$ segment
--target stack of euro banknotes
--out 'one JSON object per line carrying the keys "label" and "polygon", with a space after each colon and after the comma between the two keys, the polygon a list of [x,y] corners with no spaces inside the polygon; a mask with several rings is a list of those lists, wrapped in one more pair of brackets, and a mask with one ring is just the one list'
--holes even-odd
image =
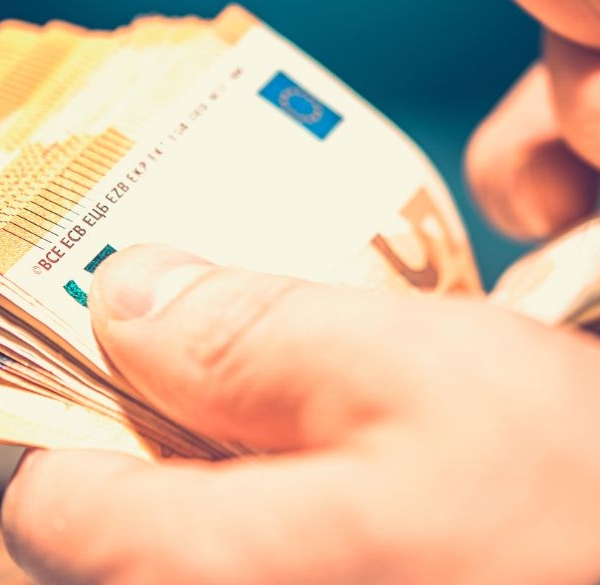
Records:
{"label": "stack of euro banknotes", "polygon": [[[3,22],[0,31],[0,443],[55,448],[76,447],[118,450],[146,458],[177,456],[217,459],[247,452],[243,446],[219,444],[176,425],[156,411],[106,363],[91,330],[86,298],[94,270],[111,254],[137,242],[158,241],[193,251],[217,263],[403,295],[483,295],[467,236],[445,185],[421,151],[401,132],[330,73],[241,7],[231,6],[214,19],[143,16],[116,31],[91,31],[59,21],[40,26],[14,21]],[[593,329],[600,320],[600,219],[594,217],[511,267],[488,299],[554,326],[569,323]]]}

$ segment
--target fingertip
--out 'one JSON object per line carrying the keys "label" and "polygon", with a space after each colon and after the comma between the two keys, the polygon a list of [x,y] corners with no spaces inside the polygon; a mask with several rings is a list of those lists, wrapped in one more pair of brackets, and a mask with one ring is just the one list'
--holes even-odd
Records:
{"label": "fingertip", "polygon": [[524,122],[531,124],[534,120],[524,120],[536,114],[535,122],[544,129],[547,125],[546,116],[539,118],[539,111],[532,110],[532,102],[535,96],[536,101],[544,101],[545,70],[539,63],[527,71],[493,111],[489,114],[475,131],[469,141],[465,155],[465,176],[468,187],[476,203],[491,226],[503,234],[516,239],[527,239],[533,237],[515,208],[515,192],[516,175],[526,159],[526,146],[532,140]]}
{"label": "fingertip", "polygon": [[495,182],[493,176],[481,179],[468,177],[469,187],[490,225],[501,233],[515,240],[527,242],[548,238],[574,224],[593,212],[596,206],[596,196],[598,185],[597,173],[580,161],[561,141],[550,141],[531,150],[521,164],[505,171],[505,176]]}
{"label": "fingertip", "polygon": [[160,276],[178,266],[196,264],[202,261],[193,254],[162,245],[154,244],[146,244],[131,247],[110,257],[99,267],[94,276],[89,301],[92,317],[98,321],[115,320],[128,320],[143,316],[151,310],[154,300],[154,284]]}
{"label": "fingertip", "polygon": [[13,560],[22,568],[27,568],[30,564],[34,552],[42,543],[40,536],[46,532],[44,515],[39,514],[39,505],[43,504],[44,498],[52,489],[52,475],[48,474],[46,465],[49,461],[52,467],[53,454],[49,451],[41,450],[28,450],[23,455],[3,495],[1,513],[2,532],[6,549]]}
{"label": "fingertip", "polygon": [[547,237],[573,223],[594,209],[597,191],[597,173],[576,156],[563,141],[552,108],[549,77],[544,65],[537,65],[531,69],[473,135],[465,154],[465,174],[467,183],[477,203],[492,226],[502,233],[517,240],[534,240]]}
{"label": "fingertip", "polygon": [[1,511],[2,527],[7,550],[16,563],[34,575],[43,573],[49,558],[72,554],[83,535],[78,532],[86,520],[80,515],[94,512],[89,500],[92,494],[99,494],[98,489],[113,477],[149,464],[135,458],[122,454],[99,451],[55,451],[33,450],[25,454],[4,494]]}
{"label": "fingertip", "polygon": [[84,487],[89,484],[93,484],[95,478],[105,477],[132,468],[149,465],[149,463],[128,455],[98,450],[45,450],[38,449],[27,451],[18,466],[5,492],[2,503],[2,521],[9,527],[13,525],[12,520],[16,517],[37,517],[44,512],[44,506],[54,499],[77,499],[77,485]]}
{"label": "fingertip", "polygon": [[[111,362],[120,369],[123,361],[131,358],[139,343],[139,327],[127,327],[128,322],[133,322],[157,312],[173,301],[190,285],[197,280],[207,271],[207,267],[213,270],[213,265],[198,256],[160,244],[147,244],[134,246],[112,256],[98,268],[93,279],[89,300],[93,329],[97,340]],[[132,335],[123,335],[125,327]]]}
{"label": "fingertip", "polygon": [[[104,291],[114,282],[118,283],[127,281],[127,271],[131,269],[132,263],[137,263],[141,254],[143,256],[147,249],[147,245],[136,245],[111,255],[100,264],[94,273],[88,299],[88,305],[95,329],[98,328],[103,329],[102,325],[109,321],[111,317],[110,305],[106,302]],[[133,302],[141,300],[133,298]]]}
{"label": "fingertip", "polygon": [[495,230],[505,236],[515,240],[526,241],[546,236],[552,228],[539,219],[529,214],[520,214],[517,208],[516,202],[523,199],[522,189],[524,182],[519,180],[519,174],[523,172],[524,157],[520,156],[517,145],[507,143],[514,138],[502,136],[503,122],[499,118],[498,111],[494,113],[482,123],[469,140],[464,159],[465,180],[469,191],[487,223]]}
{"label": "fingertip", "polygon": [[[19,520],[28,509],[22,504],[26,499],[25,491],[29,481],[35,481],[35,461],[41,461],[44,455],[44,451],[31,449],[24,452],[9,481],[2,497],[2,506],[0,512],[0,522],[6,547],[9,554],[15,561],[19,562],[20,550],[17,526],[20,524]],[[34,475],[32,480],[31,475],[32,470]]]}
{"label": "fingertip", "polygon": [[493,229],[509,237],[516,239],[526,238],[527,234],[520,229],[520,223],[513,212],[510,200],[506,195],[506,176],[501,176],[498,172],[498,166],[493,164],[488,154],[495,148],[493,142],[488,135],[488,121],[485,121],[469,139],[464,158],[464,175],[468,190],[484,218]]}

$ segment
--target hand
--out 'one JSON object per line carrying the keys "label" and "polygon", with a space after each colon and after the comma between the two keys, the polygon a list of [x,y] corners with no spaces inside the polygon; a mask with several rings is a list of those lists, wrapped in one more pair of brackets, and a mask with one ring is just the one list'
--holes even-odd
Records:
{"label": "hand", "polygon": [[345,585],[591,585],[600,573],[600,392],[600,348],[592,339],[573,332],[554,331],[480,302],[387,297],[211,266],[190,255],[159,247],[137,247],[111,257],[97,272],[90,303],[98,338],[116,365],[155,405],[187,427],[225,441],[239,441],[270,453],[259,458],[214,464],[174,461],[150,464],[121,455],[98,452],[36,452],[24,462],[8,490],[2,515],[10,552],[40,584]]}
{"label": "hand", "polygon": [[475,134],[467,154],[467,174],[471,187],[484,211],[495,226],[509,235],[524,239],[545,237],[569,225],[593,211],[597,202],[600,161],[600,3],[596,0],[517,0],[522,5],[549,28],[545,36],[544,57],[531,68],[499,107]]}

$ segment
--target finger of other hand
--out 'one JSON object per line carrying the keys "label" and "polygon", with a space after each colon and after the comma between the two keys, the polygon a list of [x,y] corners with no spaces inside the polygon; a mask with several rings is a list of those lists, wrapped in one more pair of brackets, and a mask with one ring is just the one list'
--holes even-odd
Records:
{"label": "finger of other hand", "polygon": [[600,48],[600,3],[596,0],[516,0],[516,2],[551,30],[572,41],[592,47]]}
{"label": "finger of other hand", "polygon": [[575,221],[593,210],[596,198],[598,181],[596,172],[577,157],[564,142],[553,110],[549,75],[545,64],[537,64],[529,70],[500,105],[479,128],[471,140],[466,154],[466,174],[472,192],[491,223],[501,231],[518,239],[532,239],[545,237]]}
{"label": "finger of other hand", "polygon": [[298,575],[298,581],[316,583],[379,582],[378,573],[385,574],[393,555],[386,553],[386,532],[377,525],[392,512],[380,505],[382,485],[369,479],[368,468],[346,454],[289,462],[282,458],[268,462],[225,464],[213,467],[179,463],[157,466],[119,455],[100,452],[47,452],[36,455],[20,471],[8,489],[3,506],[3,523],[9,552],[36,581],[45,585],[64,584],[199,583],[206,585],[232,585],[243,582],[266,585],[286,582],[290,575]]}

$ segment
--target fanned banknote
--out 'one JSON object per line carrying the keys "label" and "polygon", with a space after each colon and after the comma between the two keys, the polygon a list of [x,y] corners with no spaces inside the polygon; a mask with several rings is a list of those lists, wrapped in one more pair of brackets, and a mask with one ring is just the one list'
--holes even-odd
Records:
{"label": "fanned banknote", "polygon": [[[241,446],[219,444],[181,428],[148,406],[139,395],[107,367],[92,335],[87,307],[87,293],[93,273],[105,258],[129,245],[146,241],[160,241],[198,253],[215,263],[404,294],[483,294],[465,230],[445,185],[421,151],[401,132],[322,67],[239,6],[231,6],[215,19],[143,17],[115,31],[90,31],[58,21],[39,27],[11,20],[0,25],[0,303],[0,441],[21,446],[110,448],[149,458],[173,455],[214,459],[246,453]],[[592,328],[600,316],[600,220],[592,220],[511,269],[493,294],[493,300],[552,324],[571,322]]]}

